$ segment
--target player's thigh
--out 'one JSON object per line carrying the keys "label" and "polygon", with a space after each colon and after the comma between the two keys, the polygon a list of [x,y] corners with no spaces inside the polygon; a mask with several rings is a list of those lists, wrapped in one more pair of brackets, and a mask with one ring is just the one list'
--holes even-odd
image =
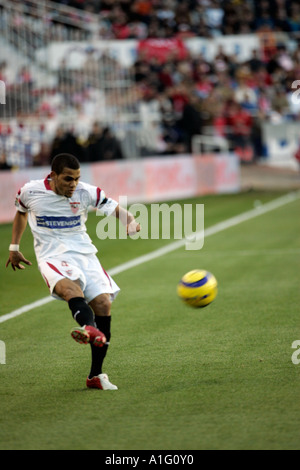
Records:
{"label": "player's thigh", "polygon": [[95,308],[95,314],[105,315],[108,313],[101,313],[107,311],[108,307],[110,307],[110,303],[116,296],[120,289],[108,273],[103,268],[98,258],[94,255],[90,255],[89,257],[86,257],[88,264],[82,268],[86,281],[86,285],[83,290],[86,299],[89,305],[92,301]]}
{"label": "player's thigh", "polygon": [[68,302],[71,299],[77,297],[84,297],[84,295],[82,289],[81,289],[79,281],[74,281],[67,278],[66,278],[59,280],[56,284],[54,288],[54,293],[58,296],[64,300]]}
{"label": "player's thigh", "polygon": [[64,255],[64,257],[50,258],[39,262],[39,269],[52,295],[57,298],[66,298],[66,296],[79,296],[78,285],[81,289],[80,296],[82,296],[86,283],[86,278],[78,264]]}

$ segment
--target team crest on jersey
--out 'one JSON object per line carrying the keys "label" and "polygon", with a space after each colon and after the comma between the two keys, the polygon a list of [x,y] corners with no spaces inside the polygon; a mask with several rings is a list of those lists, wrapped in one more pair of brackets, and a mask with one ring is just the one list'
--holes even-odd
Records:
{"label": "team crest on jersey", "polygon": [[[71,276],[73,272],[73,270],[71,269],[65,269],[66,274],[69,276]],[[61,261],[61,265],[64,267],[69,267],[69,264],[65,261]]]}
{"label": "team crest on jersey", "polygon": [[70,206],[73,213],[76,214],[78,212],[80,204],[80,202],[70,202]]}

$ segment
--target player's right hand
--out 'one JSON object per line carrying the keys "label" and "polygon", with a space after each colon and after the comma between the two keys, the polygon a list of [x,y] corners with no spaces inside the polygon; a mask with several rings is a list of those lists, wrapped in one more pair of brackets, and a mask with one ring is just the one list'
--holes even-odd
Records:
{"label": "player's right hand", "polygon": [[10,251],[9,257],[6,263],[6,266],[7,268],[10,263],[13,269],[15,272],[16,268],[21,270],[25,269],[25,267],[19,263],[23,263],[30,266],[32,263],[24,257],[22,253],[18,251]]}

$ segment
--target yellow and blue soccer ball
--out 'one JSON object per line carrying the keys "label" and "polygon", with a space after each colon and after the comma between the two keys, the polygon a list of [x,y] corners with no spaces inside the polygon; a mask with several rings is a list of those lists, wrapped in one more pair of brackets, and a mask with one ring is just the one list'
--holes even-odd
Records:
{"label": "yellow and blue soccer ball", "polygon": [[201,308],[205,307],[211,303],[216,297],[218,292],[218,284],[216,279],[214,275],[208,271],[204,270],[195,269],[186,273],[181,279],[177,286],[177,293],[179,297],[183,302],[192,307],[197,308]]}

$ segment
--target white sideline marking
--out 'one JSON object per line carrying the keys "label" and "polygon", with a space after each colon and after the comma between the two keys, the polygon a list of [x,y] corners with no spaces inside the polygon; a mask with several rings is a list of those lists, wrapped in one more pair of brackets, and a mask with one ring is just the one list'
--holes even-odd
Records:
{"label": "white sideline marking", "polygon": [[33,309],[37,307],[39,307],[55,299],[50,296],[48,296],[32,303],[24,306],[11,312],[11,313],[0,316],[0,323],[2,323],[9,319],[14,318]]}
{"label": "white sideline marking", "polygon": [[[226,220],[210,227],[204,231],[204,236],[207,237],[215,234],[246,221],[276,209],[296,200],[300,198],[300,192],[293,192],[278,198],[274,200]],[[183,239],[171,243],[164,247],[163,247],[124,263],[108,271],[109,274],[113,276],[139,265],[164,255],[177,249],[185,245],[187,239]],[[51,296],[49,296],[24,306],[11,312],[11,313],[0,316],[0,323],[7,321],[33,309],[46,304],[54,300]],[[195,235],[197,236],[201,236],[201,232]]]}
{"label": "white sideline marking", "polygon": [[[236,256],[234,257],[241,256],[268,256],[272,255],[276,256],[276,255],[280,256],[284,255],[285,256],[291,255],[292,256],[296,255],[300,255],[300,249],[294,248],[296,249],[269,249],[237,250],[232,249],[216,250],[209,252],[205,252],[202,256],[204,255],[208,257],[221,256]],[[181,257],[185,255],[182,253],[179,256]]]}

